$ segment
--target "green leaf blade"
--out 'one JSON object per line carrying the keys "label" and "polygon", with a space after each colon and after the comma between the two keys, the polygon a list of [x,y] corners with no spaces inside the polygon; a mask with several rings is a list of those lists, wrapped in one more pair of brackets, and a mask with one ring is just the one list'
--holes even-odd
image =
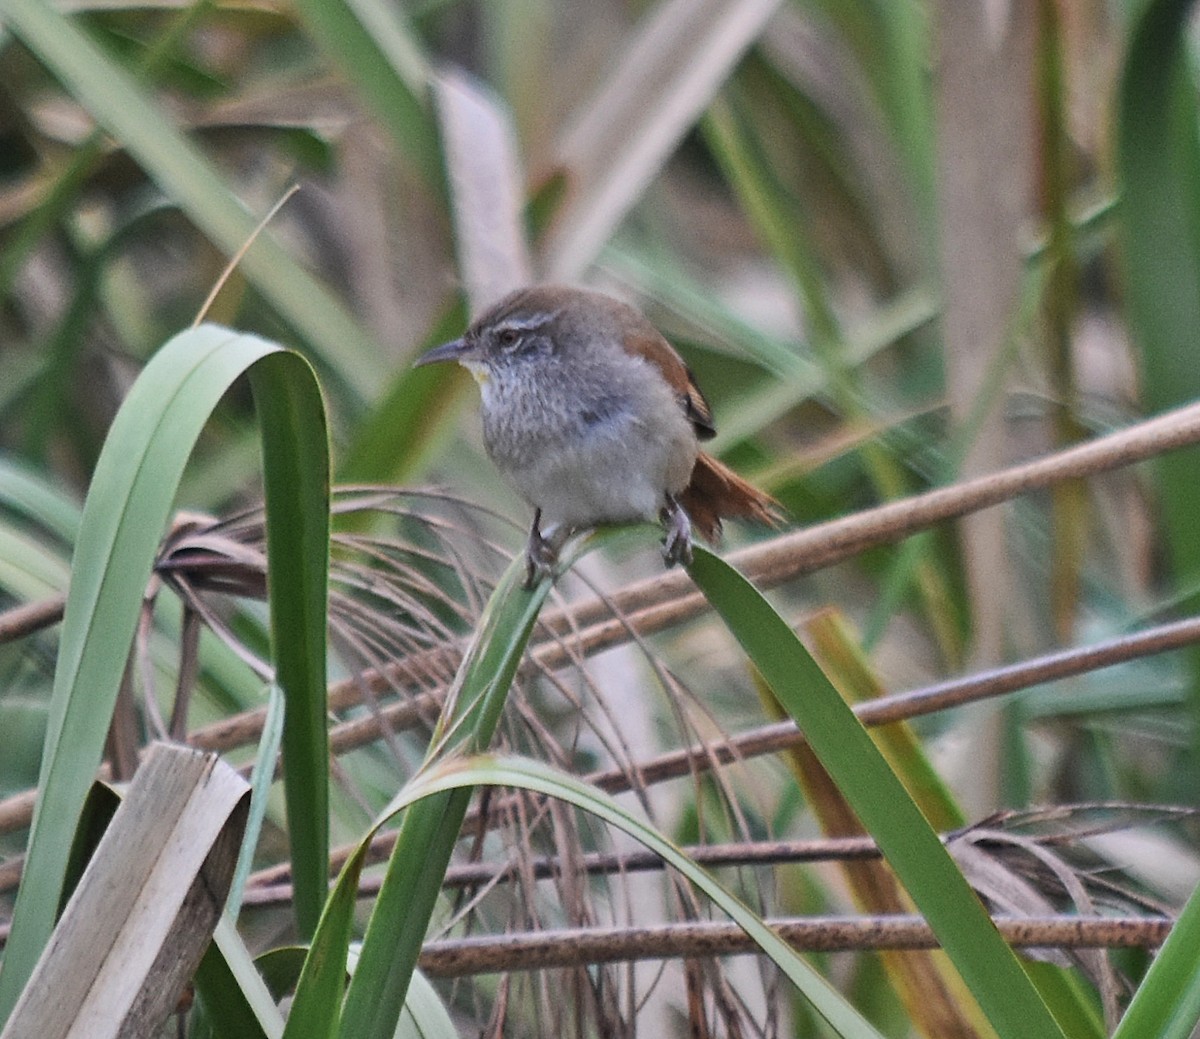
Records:
{"label": "green leaf blade", "polygon": [[173,338],[150,364],[115,419],[98,463],[81,522],[64,619],[27,860],[0,981],[0,1017],[6,1019],[49,936],[63,881],[63,871],[79,814],[101,758],[106,733],[154,556],[165,528],[182,468],[210,412],[237,374],[277,346],[208,325]]}
{"label": "green leaf blade", "polygon": [[[1195,364],[1195,331],[1200,325],[1200,150],[1196,127],[1197,110],[1184,41],[1191,0],[1158,0],[1147,4],[1134,29],[1120,82],[1117,158],[1121,187],[1119,219],[1129,315],[1139,352],[1142,388],[1148,409],[1157,412],[1200,397],[1200,371]],[[1200,541],[1193,534],[1200,493],[1191,474],[1197,456],[1192,452],[1163,458],[1158,464],[1168,537],[1181,582],[1192,581],[1200,570]]]}
{"label": "green leaf blade", "polygon": [[870,833],[920,909],[1002,1039],[1062,1039],[1062,1031],[921,812],[895,776],[856,717],[779,614],[744,577],[712,553],[699,548],[689,572],[763,676],[775,695],[806,735],[809,744]]}
{"label": "green leaf blade", "polygon": [[[310,618],[320,614],[319,634],[300,646],[309,672],[301,684],[311,687],[323,673],[324,607],[316,608],[323,579],[314,574],[328,559],[312,548],[321,524],[322,482],[327,487],[328,453],[323,462],[286,456],[324,436],[323,406],[306,362],[268,341],[215,326],[201,326],[175,336],[154,356],[130,391],[106,437],[80,521],[52,694],[34,817],[0,983],[0,1018],[7,1018],[51,933],[61,893],[70,846],[87,792],[96,773],[156,553],[169,518],[184,467],[209,416],[234,380],[264,360],[274,358],[257,378],[260,399],[277,398],[265,408],[269,419],[277,418],[276,404],[294,419],[264,433],[264,457],[272,472],[266,482],[283,489],[301,465],[308,467],[304,526],[275,520],[279,534],[268,555],[278,568],[282,560],[304,574],[303,610]],[[273,510],[288,513],[285,494],[273,494]],[[311,428],[303,437],[297,433],[295,415],[302,415]],[[285,661],[292,650],[278,640],[275,646]]]}
{"label": "green leaf blade", "polygon": [[410,804],[409,813],[429,801],[480,785],[515,787],[554,797],[583,810],[630,835],[682,873],[731,918],[738,923],[806,997],[834,1031],[842,1039],[880,1039],[878,1032],[820,975],[733,894],[659,832],[621,806],[613,797],[584,781],[535,760],[513,756],[479,755],[469,758],[446,761],[410,784],[390,807],[398,810]]}
{"label": "green leaf blade", "polygon": [[[347,995],[338,1034],[346,1039],[390,1039],[397,1027],[421,947],[470,798],[470,790],[453,791],[430,798],[406,813],[363,943],[362,950]],[[462,663],[432,743],[427,764],[460,754],[478,752],[490,743],[518,665],[551,583],[545,579],[532,589],[523,588],[524,558],[515,559],[493,593]],[[394,814],[395,803],[384,814]]]}
{"label": "green leaf blade", "polygon": [[313,370],[299,355],[280,353],[254,367],[251,378],[262,431],[271,639],[277,682],[284,691],[286,704],[282,744],[285,792],[297,921],[301,935],[312,937],[326,898],[329,870],[329,754],[327,720],[327,615],[330,539],[330,453],[324,407]]}

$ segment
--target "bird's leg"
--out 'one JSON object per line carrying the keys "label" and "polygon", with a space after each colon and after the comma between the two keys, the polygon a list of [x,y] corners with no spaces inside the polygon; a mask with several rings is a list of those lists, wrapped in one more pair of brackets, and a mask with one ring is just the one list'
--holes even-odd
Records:
{"label": "bird's leg", "polygon": [[526,547],[526,575],[525,588],[531,588],[542,578],[551,574],[558,558],[558,549],[554,543],[542,534],[540,527],[542,513],[540,508],[536,508]]}
{"label": "bird's leg", "polygon": [[663,545],[663,554],[666,565],[670,567],[680,563],[690,565],[692,558],[691,522],[686,512],[672,494],[667,493],[666,504],[661,512],[661,518],[667,530]]}

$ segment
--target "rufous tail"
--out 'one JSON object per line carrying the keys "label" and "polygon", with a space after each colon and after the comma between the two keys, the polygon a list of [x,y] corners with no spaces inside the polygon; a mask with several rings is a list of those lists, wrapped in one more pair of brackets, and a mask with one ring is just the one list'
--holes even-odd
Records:
{"label": "rufous tail", "polygon": [[756,488],[712,456],[702,452],[698,456],[689,484],[679,497],[680,503],[686,511],[696,529],[707,542],[714,543],[719,539],[722,527],[721,518],[739,518],[774,526],[778,524],[783,514],[782,507],[774,498]]}

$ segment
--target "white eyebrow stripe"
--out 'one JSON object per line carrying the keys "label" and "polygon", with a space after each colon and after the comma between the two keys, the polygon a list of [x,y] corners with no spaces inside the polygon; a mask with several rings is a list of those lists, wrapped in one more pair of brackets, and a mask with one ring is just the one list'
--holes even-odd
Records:
{"label": "white eyebrow stripe", "polygon": [[559,309],[547,312],[538,312],[522,317],[515,317],[505,318],[496,325],[497,330],[508,329],[523,332],[533,331],[556,320],[560,313]]}

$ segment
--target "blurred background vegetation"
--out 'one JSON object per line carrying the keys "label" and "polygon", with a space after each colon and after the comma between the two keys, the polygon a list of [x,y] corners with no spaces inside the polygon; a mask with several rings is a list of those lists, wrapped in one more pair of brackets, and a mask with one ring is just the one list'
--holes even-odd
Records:
{"label": "blurred background vegetation", "polygon": [[[53,604],[65,592],[79,509],[110,420],[146,359],[197,315],[229,259],[278,200],[299,185],[208,306],[207,318],[293,345],[315,364],[329,408],[335,478],[353,485],[436,483],[436,494],[344,497],[333,625],[341,727],[414,702],[363,739],[334,737],[333,844],[355,839],[418,761],[434,714],[412,690],[441,688],[453,668],[444,661],[365,695],[352,676],[467,632],[506,559],[520,548],[527,512],[482,456],[470,379],[410,362],[506,289],[534,279],[587,283],[636,302],[683,352],[716,409],[717,453],[780,499],[797,527],[1012,465],[1200,397],[1200,166],[1188,4],[1161,0],[595,0],[586,4],[536,0],[294,0],[0,1],[0,605]],[[841,614],[809,628],[830,659],[849,653],[879,694],[1136,632],[1192,610],[1200,564],[1193,454],[1054,488],[786,584],[775,600],[796,623],[826,606]],[[555,669],[526,677],[506,733],[510,745],[636,790],[660,827],[685,844],[812,836],[836,826],[809,804],[820,792],[770,756],[725,771],[634,775],[667,752],[764,725],[764,707],[727,637],[696,621],[586,660],[567,646]],[[1092,803],[1191,804],[1196,793],[1198,654],[1185,650],[1099,669],[920,721],[909,764],[926,756],[966,821],[1007,808]],[[719,981],[676,960],[661,970],[568,972],[574,998],[564,1006],[553,974],[495,977],[446,991],[458,1014],[518,1034],[615,1034],[638,1018],[649,1035],[697,1026],[808,1034],[772,974],[742,958]],[[118,776],[149,736],[230,725],[261,705],[262,609],[225,588],[170,581],[139,641],[123,723],[110,739]],[[502,890],[451,897],[447,932],[686,917],[704,910],[662,878],[563,879],[551,895],[527,876],[524,899]],[[52,623],[0,644],[0,783],[10,866],[22,849],[24,792],[36,784],[57,642]],[[235,391],[206,427],[177,502],[201,524],[255,506],[262,490],[251,397]],[[1200,877],[1194,831],[1157,825],[1088,836],[1088,869],[1120,867],[1148,898],[1178,907]],[[852,912],[856,888],[831,866],[749,869],[739,884],[764,910]],[[506,853],[594,850],[607,839],[533,802],[507,811]],[[827,968],[878,1020],[942,1035],[878,981],[877,959],[832,957]],[[644,549],[592,559],[559,590],[564,602],[660,573],[656,555]],[[265,945],[288,934],[289,918],[263,898],[242,913],[246,929]],[[264,890],[284,852],[277,804],[259,850]],[[174,728],[168,724],[180,669],[196,687]],[[220,737],[236,764],[251,759],[254,733]],[[1138,813],[1110,806],[1100,816],[1132,825]],[[735,528],[730,547],[772,535]],[[232,521],[249,542],[262,535],[252,519]],[[1145,962],[1132,954],[1120,966],[1135,981]]]}

